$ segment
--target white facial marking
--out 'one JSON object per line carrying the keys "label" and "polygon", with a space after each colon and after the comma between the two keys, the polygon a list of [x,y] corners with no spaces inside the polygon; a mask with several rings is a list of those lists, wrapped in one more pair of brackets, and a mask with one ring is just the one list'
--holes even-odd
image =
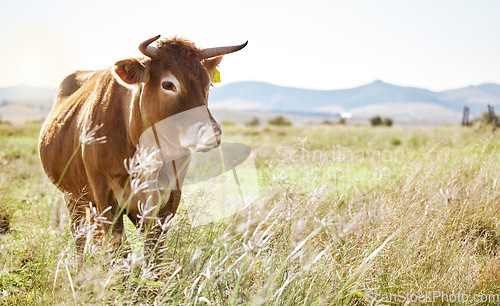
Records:
{"label": "white facial marking", "polygon": [[177,78],[170,74],[168,75],[162,79],[161,83],[161,87],[164,92],[168,94],[173,94],[175,95],[179,93],[181,89],[181,87],[180,83]]}

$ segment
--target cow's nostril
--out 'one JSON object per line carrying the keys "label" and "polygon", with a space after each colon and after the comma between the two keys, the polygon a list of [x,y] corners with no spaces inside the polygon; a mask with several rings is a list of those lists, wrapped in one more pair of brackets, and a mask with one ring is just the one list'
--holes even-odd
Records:
{"label": "cow's nostril", "polygon": [[221,125],[220,127],[219,123],[215,122],[212,124],[214,131],[215,134],[220,134],[222,133],[221,129]]}
{"label": "cow's nostril", "polygon": [[217,122],[214,122],[213,125],[214,133],[216,142],[218,147],[221,143],[221,136],[222,132],[221,127]]}

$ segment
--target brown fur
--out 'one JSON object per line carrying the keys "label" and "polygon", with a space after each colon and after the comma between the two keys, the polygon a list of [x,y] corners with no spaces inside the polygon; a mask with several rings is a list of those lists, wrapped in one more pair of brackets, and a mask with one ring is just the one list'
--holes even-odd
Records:
{"label": "brown fur", "polygon": [[[67,205],[71,213],[72,228],[76,238],[77,249],[82,256],[85,240],[75,234],[85,219],[86,210],[91,202],[99,214],[111,206],[105,215],[109,221],[117,220],[112,229],[112,237],[116,245],[120,244],[123,227],[122,215],[126,214],[134,224],[138,224],[137,197],[124,212],[117,194],[124,191],[126,197],[131,191],[128,183],[128,175],[124,167],[124,160],[131,158],[135,152],[140,135],[152,124],[177,113],[207,104],[209,76],[220,62],[221,57],[201,61],[200,51],[194,44],[182,39],[174,39],[160,42],[161,58],[152,60],[148,58],[138,59],[127,59],[119,61],[112,67],[102,71],[78,71],[65,78],[61,84],[53,107],[44,124],[40,136],[39,146],[40,156],[44,169],[50,179],[65,195]],[[161,80],[164,73],[171,73],[177,77],[183,88],[182,93],[175,97],[166,97],[160,93]],[[180,191],[174,191],[167,202],[161,205],[158,217],[164,219],[174,214],[180,201]],[[94,137],[106,136],[106,143],[80,143],[79,138],[85,127],[93,127],[103,124]],[[110,230],[109,225],[103,224],[103,232]],[[120,83],[134,84],[135,90]]]}

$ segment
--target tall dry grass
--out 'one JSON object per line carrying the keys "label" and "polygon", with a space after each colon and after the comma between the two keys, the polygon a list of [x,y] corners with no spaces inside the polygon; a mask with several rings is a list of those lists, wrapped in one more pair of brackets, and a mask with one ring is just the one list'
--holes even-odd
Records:
{"label": "tall dry grass", "polygon": [[[489,131],[448,127],[429,129],[381,129],[324,126],[296,127],[235,127],[225,127],[225,140],[249,144],[254,151],[260,188],[254,203],[242,209],[231,218],[195,226],[189,211],[182,209],[160,238],[160,250],[153,261],[145,258],[143,250],[144,235],[128,224],[128,242],[121,255],[112,257],[99,248],[89,249],[84,267],[76,265],[72,239],[65,219],[54,222],[54,216],[65,215],[60,196],[54,188],[37,186],[46,182],[40,171],[25,179],[25,187],[15,183],[16,170],[7,173],[12,179],[2,182],[2,190],[15,193],[25,193],[29,204],[11,204],[7,199],[2,202],[14,211],[11,233],[1,236],[1,264],[0,289],[3,303],[146,304],[366,304],[420,302],[430,299],[439,305],[458,297],[470,304],[481,304],[476,298],[499,299],[500,204],[500,136]],[[24,157],[9,162],[22,164]]]}

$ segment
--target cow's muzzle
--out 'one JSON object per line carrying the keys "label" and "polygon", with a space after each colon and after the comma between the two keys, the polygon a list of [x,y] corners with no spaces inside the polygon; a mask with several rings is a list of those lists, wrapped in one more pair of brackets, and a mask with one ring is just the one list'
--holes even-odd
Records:
{"label": "cow's muzzle", "polygon": [[201,127],[198,132],[198,140],[196,146],[196,151],[206,152],[214,148],[220,147],[222,133],[221,126],[217,122],[213,122],[210,124],[206,124]]}
{"label": "cow's muzzle", "polygon": [[206,152],[210,150],[219,146],[221,142],[221,135],[222,133],[220,125],[214,121],[209,122],[199,122],[192,126],[186,134],[184,139],[181,139],[181,145],[184,147],[189,148],[191,152],[197,152],[199,151]]}

